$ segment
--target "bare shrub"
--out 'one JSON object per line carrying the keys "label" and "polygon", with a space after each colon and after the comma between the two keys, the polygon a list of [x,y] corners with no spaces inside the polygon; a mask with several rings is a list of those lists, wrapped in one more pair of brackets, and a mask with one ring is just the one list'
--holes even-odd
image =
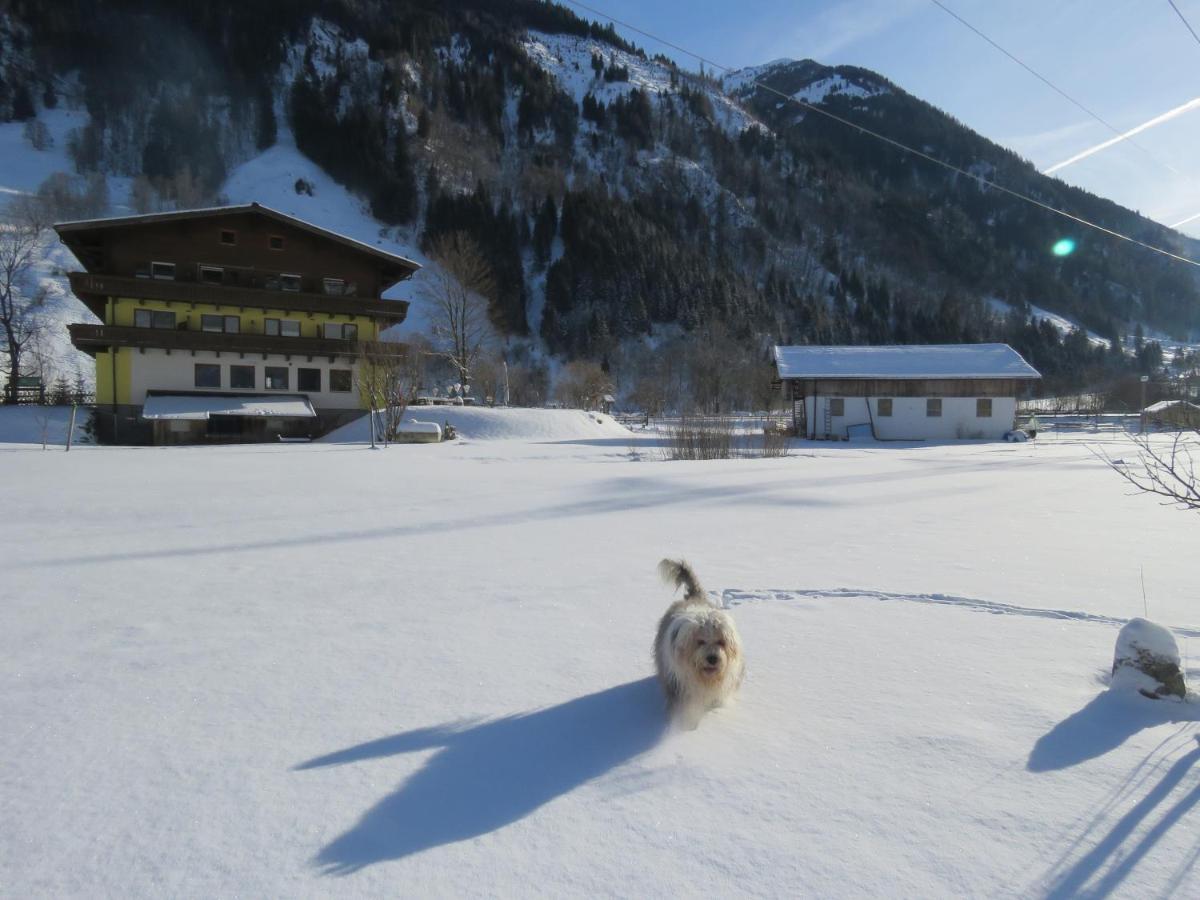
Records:
{"label": "bare shrub", "polygon": [[613,386],[608,374],[604,372],[600,365],[592,361],[577,360],[565,365],[556,388],[556,396],[563,404],[580,409],[594,409],[599,407],[604,396],[612,392]]}
{"label": "bare shrub", "polygon": [[735,430],[730,420],[719,417],[684,415],[674,424],[667,427],[664,448],[665,458],[671,460],[699,460],[728,459],[734,457],[736,447]]}

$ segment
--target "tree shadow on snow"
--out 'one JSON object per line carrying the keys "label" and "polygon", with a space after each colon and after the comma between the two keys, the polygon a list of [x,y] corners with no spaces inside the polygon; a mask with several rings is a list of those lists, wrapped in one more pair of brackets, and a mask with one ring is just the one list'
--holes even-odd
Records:
{"label": "tree shadow on snow", "polygon": [[358,823],[323,848],[314,861],[328,874],[349,874],[374,863],[397,859],[431,848],[476,837],[515,823],[541,806],[651,749],[666,732],[666,718],[655,680],[648,677],[541,710],[476,724],[453,724],[410,731],[354,746],[298,764],[296,771],[325,767],[440,747],[424,766],[362,816]]}
{"label": "tree shadow on snow", "polygon": [[[1177,758],[1158,781],[1112,825],[1090,850],[1067,865],[1076,848],[1103,820],[1105,813],[1101,813],[1081,838],[1075,841],[1045,879],[1044,896],[1051,900],[1067,900],[1080,897],[1105,898],[1111,895],[1154,848],[1200,801],[1200,783],[1176,797],[1175,802],[1161,814],[1153,825],[1135,836],[1141,827],[1187,778],[1200,758],[1200,745]],[[1171,877],[1171,886],[1163,896],[1169,896],[1182,884],[1200,854],[1193,851]]]}
{"label": "tree shadow on snow", "polygon": [[1171,723],[1200,721],[1200,704],[1167,700],[1151,700],[1135,695],[1106,690],[1094,698],[1084,707],[1057,724],[1036,742],[1027,760],[1027,769],[1032,772],[1044,772],[1064,769],[1103,755],[1117,748],[1126,740],[1143,729]]}

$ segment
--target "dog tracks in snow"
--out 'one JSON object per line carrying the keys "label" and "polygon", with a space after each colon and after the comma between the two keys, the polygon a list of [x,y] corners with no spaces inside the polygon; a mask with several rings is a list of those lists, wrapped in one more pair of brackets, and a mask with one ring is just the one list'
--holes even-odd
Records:
{"label": "dog tracks in snow", "polygon": [[[1122,627],[1128,619],[1079,611],[1061,610],[1021,606],[939,593],[907,593],[847,588],[815,589],[765,589],[751,590],[729,588],[719,594],[720,605],[727,609],[753,603],[785,603],[818,599],[864,599],[880,601],[905,602],[958,607],[994,614],[1077,621]],[[1200,637],[1200,627],[1171,627],[1175,634],[1190,637]]]}

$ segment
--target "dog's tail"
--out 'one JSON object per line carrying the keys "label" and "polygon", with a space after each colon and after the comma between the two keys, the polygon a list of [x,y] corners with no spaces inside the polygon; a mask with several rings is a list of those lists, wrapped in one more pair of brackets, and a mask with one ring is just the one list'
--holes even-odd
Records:
{"label": "dog's tail", "polygon": [[690,564],[683,560],[663,559],[658,565],[659,574],[665,582],[677,588],[681,586],[685,588],[685,600],[709,603],[706,592],[699,582]]}

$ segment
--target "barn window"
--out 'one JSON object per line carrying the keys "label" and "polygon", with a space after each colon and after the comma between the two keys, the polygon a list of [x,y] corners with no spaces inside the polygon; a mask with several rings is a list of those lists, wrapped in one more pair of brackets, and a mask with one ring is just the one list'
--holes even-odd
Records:
{"label": "barn window", "polygon": [[981,418],[990,418],[992,415],[992,400],[989,398],[981,398],[976,400],[976,417]]}
{"label": "barn window", "polygon": [[881,417],[891,417],[893,414],[893,398],[880,398],[877,402],[877,415]]}
{"label": "barn window", "polygon": [[836,417],[840,417],[844,416],[844,398],[832,398],[829,400],[830,412],[831,416]]}
{"label": "barn window", "polygon": [[942,402],[941,398],[927,398],[926,413],[927,417],[941,417],[942,413]]}
{"label": "barn window", "polygon": [[269,238],[269,248],[272,250],[284,250],[284,239],[282,236],[272,235]]}
{"label": "barn window", "polygon": [[281,274],[279,278],[280,284],[280,288],[285,291],[291,291],[296,292],[300,291],[302,286],[301,281],[301,276],[296,274]]}
{"label": "barn window", "polygon": [[223,229],[220,232],[220,243],[227,245],[236,245],[237,240],[236,238],[236,234],[233,230]]}
{"label": "barn window", "polygon": [[151,262],[151,277],[160,280],[174,280],[176,273],[176,267],[174,263],[168,262]]}

